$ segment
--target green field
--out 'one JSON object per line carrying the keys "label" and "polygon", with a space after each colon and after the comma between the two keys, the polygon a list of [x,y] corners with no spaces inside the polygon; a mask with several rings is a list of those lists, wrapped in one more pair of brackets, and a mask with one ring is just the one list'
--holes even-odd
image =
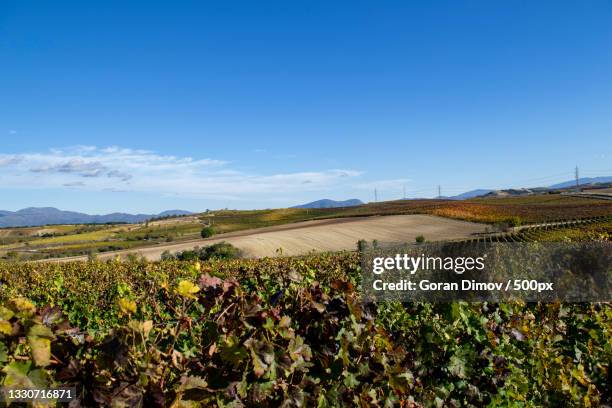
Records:
{"label": "green field", "polygon": [[195,218],[190,222],[169,220],[138,224],[100,225],[58,225],[39,227],[0,229],[0,258],[21,259],[39,259],[47,257],[57,257],[79,255],[133,248],[176,240],[197,238],[203,225],[199,219]]}

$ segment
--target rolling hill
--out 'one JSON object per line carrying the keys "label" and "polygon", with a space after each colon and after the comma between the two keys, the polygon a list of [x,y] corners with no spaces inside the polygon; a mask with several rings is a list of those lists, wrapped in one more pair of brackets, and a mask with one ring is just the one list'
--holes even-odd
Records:
{"label": "rolling hill", "polygon": [[442,197],[442,198],[454,200],[462,200],[483,196],[489,193],[494,190],[486,189],[477,189],[469,191],[454,196],[448,197]]}
{"label": "rolling hill", "polygon": [[290,208],[311,208],[309,209],[318,208],[316,209],[323,208],[336,208],[358,206],[364,204],[361,200],[357,199],[351,199],[342,201],[338,201],[326,199],[319,200],[296,206]]}

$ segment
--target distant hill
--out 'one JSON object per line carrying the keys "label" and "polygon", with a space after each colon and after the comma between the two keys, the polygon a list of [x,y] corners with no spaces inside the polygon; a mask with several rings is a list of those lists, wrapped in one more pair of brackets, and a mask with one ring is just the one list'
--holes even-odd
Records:
{"label": "distant hill", "polygon": [[180,210],[173,210],[165,211],[159,214],[138,214],[116,213],[101,215],[92,215],[76,212],[68,211],[64,211],[51,207],[30,207],[15,212],[7,211],[0,211],[0,227],[38,226],[56,224],[84,224],[97,223],[101,224],[108,223],[139,223],[153,218],[170,216],[175,215],[187,215],[191,212]]}
{"label": "distant hill", "polygon": [[531,189],[523,188],[518,189],[510,189],[496,190],[492,190],[488,193],[483,196],[486,197],[510,197],[530,195],[534,194],[538,192],[542,193],[547,190],[537,191]]}
{"label": "distant hill", "polygon": [[175,210],[170,210],[164,211],[158,214],[156,217],[161,217],[178,216],[189,215],[194,214],[191,212],[183,210],[177,210],[179,209]]}
{"label": "distant hill", "polygon": [[[505,197],[520,196],[536,194],[546,194],[552,192],[559,192],[559,190],[569,189],[573,189],[576,183],[574,179],[546,187],[520,188],[496,190],[492,190],[483,196],[488,197]],[[609,186],[612,182],[612,176],[602,177],[581,178],[577,181],[582,188],[589,186],[597,187],[595,186],[604,187]]]}
{"label": "distant hill", "polygon": [[461,200],[468,199],[476,197],[483,196],[493,191],[494,190],[486,189],[477,189],[459,194],[454,196],[448,197],[442,197],[445,198],[456,200]]}
{"label": "distant hill", "polygon": [[338,201],[327,199],[323,199],[292,207],[293,208],[308,208],[312,209],[317,208],[332,208],[347,207],[356,206],[364,204],[361,200],[357,199],[351,199],[343,201]]}
{"label": "distant hill", "polygon": [[[604,176],[600,177],[594,177],[580,178],[578,179],[579,185],[587,184],[602,183],[608,183],[612,182],[612,176]],[[550,186],[548,187],[556,189],[560,188],[566,188],[575,186],[576,182],[575,180],[570,180]]]}
{"label": "distant hill", "polygon": [[[574,180],[570,180],[546,187],[503,189],[498,190],[484,189],[478,189],[469,191],[455,196],[447,197],[440,197],[444,199],[461,200],[479,197],[500,197],[517,196],[533,194],[540,194],[548,192],[550,190],[554,190],[575,187],[576,181]],[[612,183],[612,176],[605,176],[601,177],[580,178],[579,183],[581,186],[595,184],[601,184]]]}

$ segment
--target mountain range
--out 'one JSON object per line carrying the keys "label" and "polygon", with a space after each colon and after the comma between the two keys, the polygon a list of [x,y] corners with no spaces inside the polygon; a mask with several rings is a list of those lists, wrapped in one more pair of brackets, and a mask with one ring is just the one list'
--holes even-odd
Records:
{"label": "mountain range", "polygon": [[[605,176],[601,177],[595,177],[579,178],[578,181],[579,185],[589,184],[602,183],[608,183],[612,182],[612,176]],[[548,188],[566,188],[575,186],[576,182],[575,180],[570,180],[550,186]]]}
{"label": "mountain range", "polygon": [[486,189],[477,189],[473,190],[449,197],[445,197],[445,196],[439,198],[457,200],[461,200],[473,198],[485,195],[492,192],[494,190]]}
{"label": "mountain range", "polygon": [[103,215],[91,215],[83,213],[68,211],[64,211],[51,207],[30,207],[13,212],[9,211],[0,211],[0,227],[9,227],[38,226],[56,224],[83,224],[126,223],[137,223],[146,221],[155,218],[182,215],[189,215],[191,212],[180,210],[170,210],[162,212],[158,214],[138,214],[114,213]]}
{"label": "mountain range", "polygon": [[[576,180],[570,180],[545,187],[541,187],[526,189],[508,189],[504,190],[482,189],[476,189],[452,196],[443,196],[438,198],[452,200],[464,200],[472,198],[487,196],[505,196],[530,194],[536,192],[545,192],[549,190],[568,188],[575,186]],[[292,207],[293,208],[332,208],[356,206],[364,204],[361,200],[355,199],[351,199],[343,201],[338,201],[327,199],[323,199]],[[582,186],[587,185],[607,183],[612,183],[612,176],[597,177],[579,178],[579,184]]]}
{"label": "mountain range", "polygon": [[[0,210],[0,228],[7,227],[37,226],[59,224],[79,224],[130,223],[137,223],[160,217],[188,215],[193,213],[188,211],[178,210],[170,210],[155,214],[140,214],[114,213],[103,215],[91,215],[83,213],[68,211],[64,211],[51,207],[31,207],[13,212]],[[536,192],[545,192],[549,190],[569,188],[575,186],[576,180],[570,180],[545,187],[526,189],[515,189],[501,190],[479,189],[473,190],[449,197],[440,197],[446,199],[461,200],[484,196],[501,196],[530,194]],[[293,208],[333,208],[357,206],[364,204],[360,199],[352,199],[341,201],[328,199],[323,199],[292,207]],[[586,185],[612,183],[612,176],[580,178],[578,183],[582,186]]]}
{"label": "mountain range", "polygon": [[[473,190],[454,196],[443,196],[442,199],[461,200],[486,196],[505,196],[520,195],[546,192],[550,190],[554,190],[572,188],[576,185],[576,180],[570,180],[545,187],[526,188],[518,189],[504,189],[500,190],[484,189],[479,189]],[[612,176],[604,176],[600,177],[596,177],[578,178],[578,184],[583,187],[588,185],[592,185],[612,183]]]}
{"label": "mountain range", "polygon": [[320,208],[332,208],[347,207],[356,206],[364,204],[361,200],[357,199],[351,199],[342,201],[338,201],[326,199],[319,200],[296,206],[290,208],[307,208],[311,209]]}

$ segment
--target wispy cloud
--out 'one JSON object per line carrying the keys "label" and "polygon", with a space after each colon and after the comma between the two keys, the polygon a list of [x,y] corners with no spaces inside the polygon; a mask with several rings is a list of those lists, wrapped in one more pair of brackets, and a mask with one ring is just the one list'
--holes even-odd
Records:
{"label": "wispy cloud", "polygon": [[0,155],[0,167],[14,165],[18,163],[22,160],[21,157],[14,155]]}
{"label": "wispy cloud", "polygon": [[111,170],[106,173],[107,177],[112,178],[118,178],[122,180],[123,181],[127,181],[131,179],[133,175],[117,170]]}
{"label": "wispy cloud", "polygon": [[78,181],[74,182],[72,182],[64,183],[63,186],[68,187],[84,187],[85,185],[85,183]]}
{"label": "wispy cloud", "polygon": [[56,188],[67,187],[95,191],[126,191],[156,193],[171,196],[187,196],[197,198],[247,199],[254,196],[263,197],[269,194],[330,190],[360,176],[361,172],[355,170],[329,169],[313,171],[267,174],[246,173],[237,169],[235,164],[224,160],[163,155],[150,151],[115,147],[78,146],[41,152],[7,155],[0,154],[0,188]]}
{"label": "wispy cloud", "polygon": [[83,177],[98,177],[105,174],[108,175],[116,171],[109,171],[109,169],[99,161],[88,161],[84,159],[78,158],[51,165],[47,165],[30,169],[30,171],[37,173],[70,173],[79,175]]}

